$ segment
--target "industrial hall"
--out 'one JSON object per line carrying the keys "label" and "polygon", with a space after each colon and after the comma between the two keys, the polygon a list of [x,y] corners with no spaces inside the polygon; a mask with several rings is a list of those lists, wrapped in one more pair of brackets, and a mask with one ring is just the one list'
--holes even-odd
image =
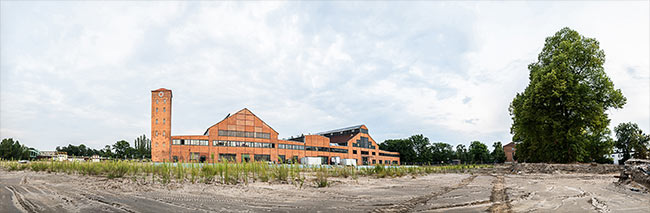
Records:
{"label": "industrial hall", "polygon": [[152,160],[156,162],[217,162],[226,160],[234,162],[264,161],[277,163],[312,162],[316,159],[317,164],[352,165],[400,164],[399,153],[380,150],[376,142],[369,134],[368,128],[364,125],[359,125],[295,137],[284,140],[278,138],[278,132],[246,108],[232,114],[228,114],[225,118],[210,127],[201,135],[172,135],[171,129],[172,97],[172,90],[162,88],[151,91],[152,102],[151,109]]}

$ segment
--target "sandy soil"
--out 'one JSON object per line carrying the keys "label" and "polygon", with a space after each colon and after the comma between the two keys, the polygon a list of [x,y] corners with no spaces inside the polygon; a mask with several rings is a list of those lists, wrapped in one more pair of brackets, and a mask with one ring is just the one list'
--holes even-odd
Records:
{"label": "sandy soil", "polygon": [[650,212],[650,194],[642,191],[633,191],[616,183],[615,174],[511,174],[486,172],[478,174],[434,174],[425,176],[377,179],[373,178],[345,179],[331,178],[332,186],[318,189],[308,182],[301,188],[295,185],[257,182],[246,185],[194,184],[176,184],[162,185],[128,178],[110,180],[105,178],[58,174],[38,173],[26,171],[10,172],[0,170],[0,212],[223,212],[425,212],[580,212]]}

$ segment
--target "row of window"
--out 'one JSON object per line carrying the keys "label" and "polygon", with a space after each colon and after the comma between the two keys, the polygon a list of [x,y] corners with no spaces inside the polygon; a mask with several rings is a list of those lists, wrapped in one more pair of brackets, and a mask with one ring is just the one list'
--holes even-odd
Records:
{"label": "row of window", "polygon": [[[166,136],[166,133],[163,129],[162,134],[162,136]],[[155,134],[156,137],[157,135],[158,137],[159,133],[156,129]]]}
{"label": "row of window", "polygon": [[[163,112],[166,112],[166,108],[164,106],[163,108]],[[155,108],[156,113],[158,113],[158,108]]]}
{"label": "row of window", "polygon": [[[237,141],[233,141],[213,140],[213,146],[241,147],[266,148],[275,148],[274,143],[251,142]],[[335,152],[336,153],[348,153],[348,149],[321,147],[309,146],[286,144],[278,144],[278,149],[304,150],[309,151]],[[175,139],[171,141],[173,145],[191,145],[208,146],[210,141],[206,140],[180,139]],[[393,154],[383,153],[379,153],[380,156],[399,157],[399,155]],[[361,151],[361,155],[369,155],[369,151]],[[353,154],[357,154],[357,150],[353,150]],[[372,155],[377,155],[376,152],[372,152]]]}
{"label": "row of window", "polygon": [[275,148],[274,144],[272,143],[253,142],[235,141],[230,141],[214,140],[213,142],[213,146],[219,146],[238,147],[244,147],[263,148]]}
{"label": "row of window", "polygon": [[395,157],[399,157],[399,155],[395,154],[381,153],[380,151],[379,155],[382,156]]}
{"label": "row of window", "polygon": [[[229,153],[220,153],[217,159],[212,159],[216,161],[222,162],[226,161],[235,162],[237,158],[237,154]],[[197,152],[191,152],[188,160],[202,163],[208,160],[207,156]],[[299,156],[293,156],[288,160],[285,155],[278,155],[278,163],[294,163],[299,162]],[[253,160],[258,161],[266,161],[271,162],[271,157],[267,154],[253,154]],[[240,156],[242,162],[251,162],[250,154],[241,154]],[[363,157],[362,161],[363,165],[368,165],[371,161],[374,165],[378,161],[375,159],[370,160],[366,157]],[[322,160],[320,161],[326,164],[335,164],[335,161],[328,162],[329,157],[325,156],[319,156]],[[397,161],[392,161],[386,160],[387,161],[379,160],[379,164],[398,164]],[[172,158],[174,162],[183,161],[182,156],[180,160],[178,156],[173,156]]]}
{"label": "row of window", "polygon": [[[158,124],[158,119],[156,119],[155,122],[155,124]],[[167,119],[163,119],[163,124],[165,124],[166,120]]]}
{"label": "row of window", "polygon": [[218,130],[218,135],[221,136],[241,137],[253,138],[257,138],[270,139],[270,133],[256,132],[239,131],[229,130]]}
{"label": "row of window", "polygon": [[[160,103],[159,102],[159,99],[156,99],[156,104]],[[163,99],[163,103],[166,103],[166,99]]]}
{"label": "row of window", "polygon": [[203,140],[185,139],[175,139],[171,141],[173,145],[192,145],[207,146],[209,145],[209,141],[207,140]]}
{"label": "row of window", "polygon": [[302,145],[283,144],[278,144],[278,148],[280,149],[284,149],[299,150],[304,150],[304,146]]}

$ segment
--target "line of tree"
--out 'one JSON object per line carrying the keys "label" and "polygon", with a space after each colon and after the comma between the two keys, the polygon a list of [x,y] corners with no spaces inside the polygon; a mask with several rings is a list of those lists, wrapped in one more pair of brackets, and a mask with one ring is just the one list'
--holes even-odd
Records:
{"label": "line of tree", "polygon": [[0,159],[12,160],[26,160],[30,158],[30,152],[36,150],[33,148],[31,148],[24,145],[21,145],[18,140],[14,140],[13,138],[4,138],[0,144]]}
{"label": "line of tree", "polygon": [[118,141],[112,145],[107,145],[102,149],[98,150],[90,148],[87,148],[83,143],[78,146],[70,144],[65,147],[56,147],[56,151],[65,152],[72,156],[87,156],[98,155],[102,157],[110,158],[123,159],[151,159],[151,140],[146,137],[146,135],[138,136],[134,141],[134,146],[132,147],[128,141],[124,140]]}
{"label": "line of tree", "polygon": [[[55,150],[59,152],[65,152],[70,156],[80,156],[89,157],[95,155],[108,158],[125,159],[151,159],[151,140],[146,137],[146,135],[138,136],[134,141],[134,145],[132,148],[129,141],[121,140],[112,145],[107,145],[102,149],[94,149],[82,144],[78,145],[78,146],[70,144],[63,147],[57,146]],[[36,152],[36,149],[21,145],[18,141],[11,138],[4,138],[0,144],[0,158],[2,159],[25,160],[30,159],[30,152]]]}
{"label": "line of tree", "polygon": [[495,142],[493,145],[494,149],[489,153],[488,146],[478,141],[474,141],[470,143],[469,149],[466,149],[465,145],[461,144],[457,145],[455,151],[452,145],[442,142],[431,143],[428,138],[421,135],[414,135],[405,139],[389,139],[379,144],[379,148],[383,150],[396,152],[400,152],[400,161],[404,164],[418,164],[422,165],[429,164],[434,164],[451,163],[452,160],[459,160],[463,163],[474,163],[478,164],[487,163],[504,163],[506,158],[501,142]]}

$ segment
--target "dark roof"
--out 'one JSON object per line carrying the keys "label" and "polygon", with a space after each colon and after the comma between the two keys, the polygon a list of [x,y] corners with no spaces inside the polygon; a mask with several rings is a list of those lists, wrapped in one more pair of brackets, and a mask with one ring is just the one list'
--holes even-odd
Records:
{"label": "dark roof", "polygon": [[341,128],[327,131],[316,133],[316,135],[324,135],[330,133],[340,132],[359,129],[363,126],[363,124],[361,125],[351,126],[349,127]]}

